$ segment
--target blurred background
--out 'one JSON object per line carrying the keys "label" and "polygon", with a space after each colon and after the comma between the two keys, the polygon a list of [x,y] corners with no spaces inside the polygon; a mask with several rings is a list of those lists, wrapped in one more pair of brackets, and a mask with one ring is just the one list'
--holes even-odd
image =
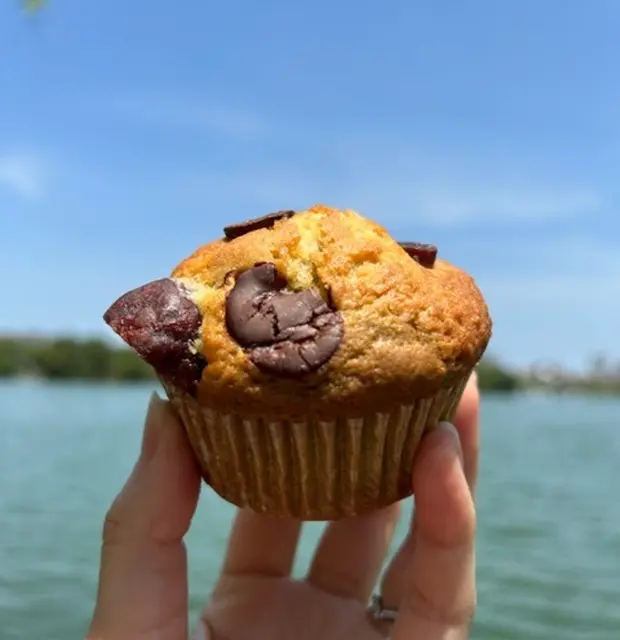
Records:
{"label": "blurred background", "polygon": [[[479,495],[479,610],[472,637],[481,639],[602,640],[620,638],[620,343],[617,338],[620,315],[620,188],[617,174],[620,157],[620,4],[614,0],[471,0],[356,2],[352,0],[187,2],[53,0],[21,3],[14,0],[0,6],[0,269],[5,276],[0,305],[0,638],[82,638],[90,615],[96,584],[101,519],[136,458],[145,406],[155,384],[147,368],[113,339],[100,316],[123,291],[165,274],[199,244],[220,236],[223,225],[281,209],[302,209],[318,202],[358,210],[386,226],[397,239],[436,243],[442,256],[473,273],[488,300],[495,323],[494,336],[481,370],[484,399],[482,474]],[[233,509],[206,490],[189,537],[193,615],[214,582]],[[297,568],[301,573],[322,527],[313,524],[306,530]]]}

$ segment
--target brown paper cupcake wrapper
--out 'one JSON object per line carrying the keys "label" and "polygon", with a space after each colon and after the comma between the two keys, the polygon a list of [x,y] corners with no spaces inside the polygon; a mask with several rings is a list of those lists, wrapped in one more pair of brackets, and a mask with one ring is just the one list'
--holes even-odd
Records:
{"label": "brown paper cupcake wrapper", "polygon": [[467,381],[467,376],[452,387],[444,389],[431,398],[415,400],[412,404],[396,406],[391,412],[370,414],[360,418],[335,417],[328,420],[311,419],[299,421],[256,419],[221,413],[199,404],[196,400],[163,382],[166,392],[184,424],[206,481],[221,497],[239,507],[274,516],[287,516],[302,520],[334,520],[359,514],[391,504],[411,494],[411,476],[414,453],[424,430],[442,420],[451,420]]}

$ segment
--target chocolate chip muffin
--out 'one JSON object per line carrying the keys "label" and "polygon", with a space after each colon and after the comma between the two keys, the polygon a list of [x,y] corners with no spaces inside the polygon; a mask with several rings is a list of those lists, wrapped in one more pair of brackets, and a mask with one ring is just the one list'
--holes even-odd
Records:
{"label": "chocolate chip muffin", "polygon": [[302,212],[284,211],[226,227],[222,238],[205,245],[176,267],[169,278],[159,279],[123,295],[105,312],[104,321],[156,370],[186,429],[207,483],[226,500],[261,513],[311,520],[331,520],[358,514],[393,503],[411,494],[412,459],[423,431],[452,416],[468,378],[490,340],[491,322],[483,297],[469,274],[438,258],[435,246],[394,240],[383,227],[353,212],[317,206]]}

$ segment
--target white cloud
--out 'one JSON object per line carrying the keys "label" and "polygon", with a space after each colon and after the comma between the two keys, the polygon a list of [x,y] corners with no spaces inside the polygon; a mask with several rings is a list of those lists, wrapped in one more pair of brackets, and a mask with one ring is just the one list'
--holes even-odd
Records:
{"label": "white cloud", "polygon": [[[596,244],[587,240],[568,237],[551,241],[547,236],[539,240],[534,239],[522,245],[505,244],[506,265],[494,264],[492,269],[478,274],[477,281],[491,300],[513,309],[533,308],[540,312],[550,308],[562,312],[594,314],[607,313],[613,308],[615,315],[620,316],[620,256],[612,245]],[[520,260],[515,260],[518,251]]]}
{"label": "white cloud", "polygon": [[562,164],[555,156],[544,156],[538,149],[535,154],[484,147],[466,147],[456,144],[426,142],[422,145],[415,141],[378,135],[365,131],[355,139],[344,139],[336,143],[333,166],[339,175],[338,190],[340,201],[354,202],[356,207],[390,216],[395,221],[419,220],[447,226],[476,221],[488,222],[557,220],[591,215],[602,211],[607,204],[606,197],[598,185],[585,184],[580,177],[561,170]]}
{"label": "white cloud", "polygon": [[579,307],[575,314],[582,314],[584,309],[594,314],[613,308],[620,315],[620,282],[615,274],[606,273],[595,276],[588,272],[578,274],[554,272],[548,273],[520,275],[482,275],[477,278],[480,287],[488,296],[491,301],[513,308],[526,308],[530,306],[537,308],[539,312],[551,308],[557,311],[561,308],[562,312]]}
{"label": "white cloud", "polygon": [[424,217],[441,224],[452,224],[471,221],[483,221],[536,220],[554,218],[567,218],[591,213],[600,209],[601,204],[596,194],[583,190],[578,190],[547,187],[506,185],[504,188],[476,186],[464,187],[453,186],[447,180],[444,187],[431,189],[422,186],[417,192],[413,189],[411,195],[412,204]]}
{"label": "white cloud", "polygon": [[620,256],[613,245],[613,240],[596,243],[593,239],[572,237],[556,238],[548,235],[533,238],[525,243],[513,243],[507,240],[503,247],[505,259],[495,257],[486,264],[480,260],[475,274],[476,280],[488,303],[494,322],[493,336],[490,351],[506,358],[510,362],[526,365],[536,360],[555,361],[579,370],[592,354],[603,350],[611,357],[620,358],[620,352],[615,336],[620,318]]}
{"label": "white cloud", "polygon": [[171,176],[171,184],[179,193],[179,197],[207,204],[225,205],[233,208],[237,206],[252,208],[279,209],[289,207],[294,208],[310,206],[319,202],[335,204],[325,197],[326,190],[322,188],[319,177],[290,168],[266,168],[261,168],[233,171],[191,171]]}
{"label": "white cloud", "polygon": [[28,199],[37,199],[42,195],[43,187],[43,173],[40,160],[29,153],[10,153],[0,154],[0,186],[8,189]]}
{"label": "white cloud", "polygon": [[[420,145],[414,140],[400,139],[388,134],[379,125],[361,130],[315,129],[316,125],[275,119],[250,108],[227,105],[204,97],[163,92],[139,90],[100,97],[98,107],[130,124],[182,131],[206,137],[217,136],[239,142],[268,140],[270,153],[263,149],[254,154],[246,150],[240,159],[245,165],[229,171],[217,166],[179,168],[178,175],[168,174],[169,183],[182,185],[180,197],[189,198],[192,193],[201,199],[260,207],[301,206],[321,202],[358,209],[389,224],[416,219],[439,226],[459,226],[471,222],[502,223],[512,221],[534,222],[551,219],[558,220],[592,215],[604,210],[605,194],[587,184],[581,184],[568,175],[557,174],[559,163],[553,158],[520,154],[515,149],[461,148],[457,145],[433,144]],[[276,148],[282,147],[288,163],[279,165]],[[169,158],[162,158],[162,163],[169,165]],[[299,148],[297,157],[289,152]]]}
{"label": "white cloud", "polygon": [[447,226],[476,221],[480,222],[533,221],[570,218],[599,212],[604,206],[603,198],[595,189],[545,175],[541,171],[534,175],[512,168],[511,172],[497,167],[493,160],[478,158],[460,162],[449,156],[443,158],[432,155],[426,163],[424,154],[412,153],[410,157],[400,157],[397,162],[378,161],[364,166],[353,166],[347,172],[347,180],[341,187],[342,199],[358,203],[357,207],[390,213],[395,221],[416,219]]}
{"label": "white cloud", "polygon": [[[319,202],[357,209],[389,225],[415,221],[439,227],[461,227],[474,222],[496,225],[513,222],[531,224],[547,220],[587,219],[608,209],[607,194],[598,187],[577,181],[570,175],[558,173],[560,164],[551,158],[488,148],[452,148],[439,144],[416,145],[415,141],[382,135],[380,126],[359,131],[315,130],[312,125],[277,120],[250,108],[229,105],[200,96],[177,95],[171,91],[140,90],[102,95],[88,106],[104,118],[115,117],[127,128],[152,127],[177,134],[184,131],[195,145],[188,150],[184,167],[182,158],[150,157],[148,187],[140,185],[137,176],[132,172],[132,189],[152,190],[155,183],[178,201],[254,209],[307,206]],[[203,167],[192,165],[189,159],[204,148],[204,141],[214,137],[242,143],[260,140],[270,144],[244,146],[236,167],[228,169],[216,159]],[[10,165],[0,177],[31,196],[37,192],[37,174],[29,163]],[[114,174],[114,166],[104,169]]]}
{"label": "white cloud", "polygon": [[564,219],[593,215],[603,210],[603,201],[595,192],[569,186],[561,187],[506,183],[504,186],[475,184],[463,185],[447,174],[441,181],[431,181],[413,174],[406,177],[381,171],[366,174],[362,172],[341,176],[338,171],[296,168],[264,167],[233,172],[190,172],[176,182],[185,197],[226,201],[235,204],[261,207],[308,206],[318,202],[356,209],[387,224],[401,223],[415,220],[438,226],[458,226],[473,222],[503,223],[512,221],[533,222],[550,219]]}
{"label": "white cloud", "polygon": [[229,138],[245,140],[261,137],[267,133],[267,123],[252,111],[223,105],[203,99],[181,98],[153,93],[139,93],[135,94],[115,96],[102,99],[102,105],[111,112],[134,122],[165,129],[184,130],[201,134],[215,134]]}

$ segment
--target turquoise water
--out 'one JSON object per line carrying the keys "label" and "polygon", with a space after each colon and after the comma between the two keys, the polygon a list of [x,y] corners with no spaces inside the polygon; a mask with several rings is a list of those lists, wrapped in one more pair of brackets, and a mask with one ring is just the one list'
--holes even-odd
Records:
{"label": "turquoise water", "polygon": [[[487,397],[484,403],[483,452],[479,493],[479,608],[473,639],[606,640],[620,637],[620,400],[523,396],[513,398]],[[83,637],[95,594],[101,519],[134,462],[149,389],[144,387],[59,386],[30,383],[0,383],[0,639],[42,638],[64,640]],[[188,538],[191,569],[191,604],[196,613],[216,576],[233,509],[206,490]],[[302,571],[322,527],[313,524],[305,530],[297,571]],[[406,521],[404,517],[398,541],[403,538]]]}

